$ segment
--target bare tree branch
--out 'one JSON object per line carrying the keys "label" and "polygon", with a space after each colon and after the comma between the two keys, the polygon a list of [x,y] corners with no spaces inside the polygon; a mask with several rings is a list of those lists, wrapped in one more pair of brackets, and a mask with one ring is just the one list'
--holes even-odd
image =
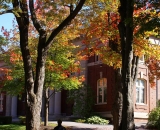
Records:
{"label": "bare tree branch", "polygon": [[8,13],[13,13],[13,9],[9,9],[11,10],[7,10],[0,12],[0,16],[1,15]]}

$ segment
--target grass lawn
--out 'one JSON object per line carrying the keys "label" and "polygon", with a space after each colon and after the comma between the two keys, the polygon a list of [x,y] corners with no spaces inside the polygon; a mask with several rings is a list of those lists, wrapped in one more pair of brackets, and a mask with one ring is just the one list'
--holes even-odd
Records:
{"label": "grass lawn", "polygon": [[25,130],[25,126],[24,125],[14,124],[8,124],[6,125],[0,125],[0,130]]}
{"label": "grass lawn", "polygon": [[[0,130],[25,130],[26,126],[25,128],[25,125],[15,124],[9,124],[5,125],[0,125]],[[48,126],[43,126],[43,122],[41,127],[43,127],[40,129],[48,128],[49,129],[53,129],[56,125],[57,127],[57,124],[51,123],[48,124]],[[72,130],[68,127],[66,127],[67,130]]]}

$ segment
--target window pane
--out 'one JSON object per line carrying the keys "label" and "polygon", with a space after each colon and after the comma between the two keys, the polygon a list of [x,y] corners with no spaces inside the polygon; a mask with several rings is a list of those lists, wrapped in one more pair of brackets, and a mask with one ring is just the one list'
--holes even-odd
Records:
{"label": "window pane", "polygon": [[144,88],[144,80],[140,80],[141,82],[140,81],[140,86]]}
{"label": "window pane", "polygon": [[145,90],[145,84],[146,86],[145,81],[146,80],[141,79],[137,79],[136,86],[136,102],[139,103],[145,103],[145,96],[144,98],[145,94],[145,92],[144,94]]}
{"label": "window pane", "polygon": [[141,95],[140,100],[141,98],[140,103],[144,103],[144,89],[142,88],[140,92],[140,97]]}
{"label": "window pane", "polygon": [[99,88],[98,98],[98,102],[101,103],[102,103],[102,88]]}
{"label": "window pane", "polygon": [[103,98],[104,102],[107,102],[107,89],[108,88],[104,87],[104,97],[103,95],[104,99]]}
{"label": "window pane", "polygon": [[139,103],[139,88],[136,88],[136,102]]}

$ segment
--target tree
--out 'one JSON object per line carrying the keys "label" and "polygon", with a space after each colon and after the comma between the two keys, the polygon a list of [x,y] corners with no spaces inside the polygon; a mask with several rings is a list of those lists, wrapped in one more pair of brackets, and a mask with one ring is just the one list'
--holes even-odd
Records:
{"label": "tree", "polygon": [[[61,43],[55,44],[56,45],[49,50],[50,56],[48,56],[48,58],[46,66],[46,76],[44,84],[44,89],[45,107],[45,120],[44,125],[47,125],[48,123],[48,103],[50,99],[50,97],[54,95],[56,93],[54,92],[61,91],[62,89],[69,90],[74,89],[78,89],[80,86],[81,82],[83,82],[84,81],[83,76],[80,76],[70,75],[74,73],[79,73],[81,68],[80,69],[80,65],[75,53],[73,53],[73,49],[77,48],[71,43],[64,43],[60,42],[61,40],[58,41]],[[53,89],[54,91],[52,94],[48,95],[48,89]],[[74,54],[74,58],[73,56]]]}
{"label": "tree", "polygon": [[[59,34],[61,30],[68,26],[78,13],[81,9],[85,1],[86,0],[80,0],[78,3],[76,0],[74,4],[69,1],[66,1],[69,3],[65,3],[57,0],[58,1],[45,1],[44,3],[41,1],[37,1],[35,2],[39,2],[36,7],[33,0],[29,0],[29,3],[25,0],[21,1],[15,0],[12,3],[13,9],[5,10],[7,9],[3,10],[0,14],[9,13],[13,13],[15,16],[16,20],[18,24],[20,41],[20,47],[21,49],[24,68],[25,76],[25,83],[26,105],[26,129],[29,130],[39,130],[40,124],[40,115],[42,94],[45,75],[45,64],[48,51],[51,45],[53,39]],[[43,8],[44,9],[43,13],[45,14],[45,10],[50,16],[53,11],[56,17],[62,10],[61,6],[62,4],[67,5],[69,5],[71,10],[70,13],[65,12],[66,14],[67,15],[62,15],[61,19],[52,19],[52,21],[58,21],[54,27],[55,28],[47,32],[46,27],[44,21],[39,21],[37,15],[37,11],[38,11]],[[31,53],[28,46],[28,31],[29,23],[32,21],[34,26],[36,29],[38,33],[37,53],[36,68],[35,74],[33,76],[33,69],[32,62]],[[29,13],[31,16],[31,21],[29,19]],[[74,6],[73,10],[72,11],[72,7]],[[29,9],[28,11],[28,7],[29,5]]]}
{"label": "tree", "polygon": [[[54,95],[54,91],[51,95],[48,95],[48,91],[49,89],[53,89],[55,91],[61,91],[61,89],[69,90],[73,89],[77,89],[83,81],[84,76],[75,76],[70,74],[73,73],[80,73],[80,65],[77,57],[75,51],[76,47],[78,50],[77,46],[74,45],[69,41],[62,40],[64,36],[61,35],[58,41],[59,43],[54,42],[54,46],[51,46],[49,53],[50,55],[47,57],[46,66],[44,86],[44,95],[45,103],[44,101],[45,107],[44,111],[45,115],[44,125],[48,125],[48,104],[50,97]],[[18,46],[13,47],[13,44],[4,55],[3,53],[3,61],[5,61],[6,66],[7,66],[13,71],[5,75],[12,77],[11,78],[13,79],[3,79],[4,84],[2,90],[7,92],[8,94],[13,95],[17,95],[22,96],[20,95],[24,93],[24,87],[23,89],[24,83],[24,73],[22,65],[23,67],[23,62],[21,56],[17,53],[21,52]],[[13,86],[15,85],[14,90],[13,92]],[[34,56],[32,53],[32,57],[37,57],[35,56]],[[30,47],[34,49],[34,46]]]}
{"label": "tree", "polygon": [[[147,57],[152,57],[154,54],[152,52],[159,54],[157,47],[159,48],[157,45],[151,46],[151,43],[149,43],[147,37],[153,35],[157,35],[158,29],[158,23],[159,15],[152,6],[146,10],[146,5],[142,5],[138,7],[132,3],[132,4],[128,1],[120,1],[121,5],[119,9],[120,16],[116,9],[118,9],[118,4],[115,4],[116,0],[109,7],[116,10],[108,10],[108,11],[98,15],[98,17],[90,23],[90,27],[86,29],[86,36],[83,42],[86,46],[85,50],[86,54],[92,55],[96,53],[98,54],[103,62],[104,63],[115,68],[116,82],[114,92],[115,90],[115,98],[113,110],[113,117],[114,129],[134,129],[133,97],[133,93],[134,85],[136,78],[138,66],[138,58],[143,55],[147,55]],[[131,7],[134,5],[135,8]],[[128,125],[131,124],[131,126]]]}

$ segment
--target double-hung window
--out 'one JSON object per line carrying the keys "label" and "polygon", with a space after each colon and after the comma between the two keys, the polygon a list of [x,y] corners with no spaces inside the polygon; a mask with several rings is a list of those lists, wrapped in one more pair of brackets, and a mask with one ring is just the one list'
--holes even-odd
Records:
{"label": "double-hung window", "polygon": [[146,89],[145,91],[146,87],[146,81],[143,79],[137,79],[136,84],[136,103],[145,103],[145,95]]}
{"label": "double-hung window", "polygon": [[102,78],[98,80],[97,83],[97,104],[106,103],[107,101],[107,79],[106,78]]}

